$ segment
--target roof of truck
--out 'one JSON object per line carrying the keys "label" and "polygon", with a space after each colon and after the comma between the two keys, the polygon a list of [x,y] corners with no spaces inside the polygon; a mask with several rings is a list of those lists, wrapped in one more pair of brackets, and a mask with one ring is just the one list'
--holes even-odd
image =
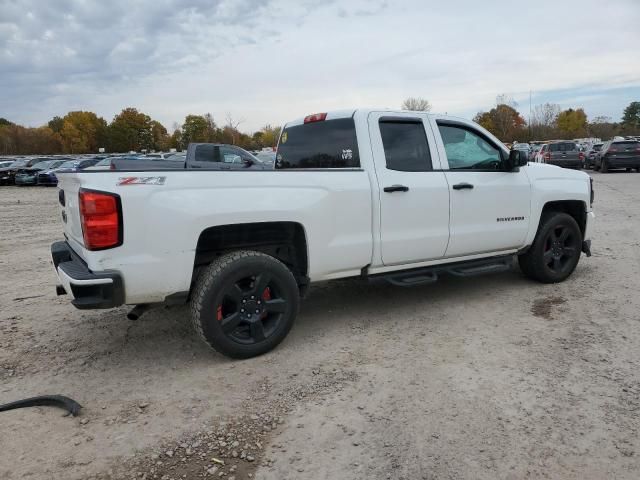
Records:
{"label": "roof of truck", "polygon": [[386,112],[398,114],[400,113],[405,114],[418,113],[423,114],[425,113],[431,116],[437,116],[438,118],[454,120],[468,121],[470,120],[464,118],[442,114],[420,111],[415,111],[389,108],[387,107],[380,108],[370,107],[365,108],[356,108],[336,110],[327,111],[320,113],[318,112],[307,115],[285,123],[285,127],[300,125],[304,123],[304,119],[312,115],[318,115],[322,114],[326,116],[325,120],[331,120],[343,118],[348,118],[354,116],[357,112],[366,115],[371,112]]}

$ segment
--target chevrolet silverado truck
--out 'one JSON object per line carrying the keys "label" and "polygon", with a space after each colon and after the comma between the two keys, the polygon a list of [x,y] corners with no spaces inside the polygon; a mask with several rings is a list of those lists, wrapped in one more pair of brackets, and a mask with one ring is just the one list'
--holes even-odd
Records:
{"label": "chevrolet silverado truck", "polygon": [[82,309],[111,308],[126,304],[135,306],[128,316],[135,318],[151,304],[189,303],[194,330],[216,350],[229,357],[246,358],[268,352],[281,342],[290,330],[309,284],[348,277],[381,278],[401,287],[433,282],[442,274],[465,276],[510,270],[516,257],[525,276],[543,283],[561,282],[572,274],[583,252],[589,257],[592,222],[593,184],[587,174],[554,166],[527,162],[526,153],[508,149],[495,137],[476,123],[460,118],[416,112],[368,109],[313,114],[285,125],[280,136],[274,170],[209,170],[85,171],[60,175],[59,202],[65,240],[52,244],[52,257],[59,281],[57,292],[69,294],[73,306]]}

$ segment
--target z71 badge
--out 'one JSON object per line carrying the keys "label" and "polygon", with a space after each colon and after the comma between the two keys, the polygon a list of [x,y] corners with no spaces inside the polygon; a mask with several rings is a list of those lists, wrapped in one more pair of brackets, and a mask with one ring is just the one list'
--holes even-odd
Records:
{"label": "z71 badge", "polygon": [[144,177],[120,177],[117,184],[118,186],[131,185],[165,185],[166,176],[146,176]]}

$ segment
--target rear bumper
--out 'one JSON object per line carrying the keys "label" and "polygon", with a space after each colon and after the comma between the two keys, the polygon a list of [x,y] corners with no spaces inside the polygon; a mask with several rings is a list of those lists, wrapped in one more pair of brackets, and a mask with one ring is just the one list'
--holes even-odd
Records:
{"label": "rear bumper", "polygon": [[615,158],[607,157],[606,160],[608,168],[612,169],[621,168],[640,168],[640,157],[634,158]]}
{"label": "rear bumper", "polygon": [[124,304],[124,287],[121,275],[117,272],[108,271],[96,272],[89,270],[86,264],[71,248],[67,242],[62,241],[51,244],[51,252],[54,265],[62,289],[73,298],[71,303],[78,309],[103,309],[116,307]]}
{"label": "rear bumper", "polygon": [[555,165],[560,167],[569,168],[579,168],[583,167],[583,162],[580,160],[553,160],[545,162],[551,165]]}

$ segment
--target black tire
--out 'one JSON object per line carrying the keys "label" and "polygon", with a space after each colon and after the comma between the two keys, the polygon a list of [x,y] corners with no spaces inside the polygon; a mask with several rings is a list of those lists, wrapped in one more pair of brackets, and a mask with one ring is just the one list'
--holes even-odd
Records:
{"label": "black tire", "polygon": [[609,167],[607,161],[604,159],[602,159],[601,164],[601,169],[600,167],[601,173],[608,173],[609,171]]}
{"label": "black tire", "polygon": [[271,256],[255,251],[236,251],[221,256],[213,262],[199,275],[192,294],[191,305],[191,314],[194,327],[199,336],[217,351],[231,358],[248,358],[263,354],[275,348],[288,334],[297,315],[299,304],[299,291],[297,283],[292,273],[283,263]]}
{"label": "black tire", "polygon": [[543,283],[555,283],[562,282],[572,274],[578,263],[582,248],[582,233],[574,218],[564,212],[546,212],[542,217],[539,228],[533,243],[528,251],[518,257],[519,264],[522,271],[526,276]]}

